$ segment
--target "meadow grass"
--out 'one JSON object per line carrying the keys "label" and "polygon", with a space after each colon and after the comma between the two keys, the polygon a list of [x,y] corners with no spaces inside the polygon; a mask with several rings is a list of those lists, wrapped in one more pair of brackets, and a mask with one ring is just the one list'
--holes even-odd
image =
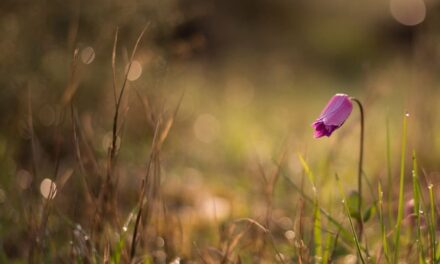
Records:
{"label": "meadow grass", "polygon": [[[111,58],[112,84],[113,90],[110,139],[104,151],[99,151],[94,137],[90,133],[75,99],[78,74],[78,49],[73,52],[69,80],[61,101],[63,119],[53,127],[54,154],[51,160],[41,154],[40,134],[35,132],[32,90],[28,92],[26,125],[29,131],[29,146],[31,185],[23,191],[14,193],[17,188],[13,182],[7,194],[15,208],[3,217],[1,231],[3,236],[0,260],[5,263],[265,263],[439,263],[440,251],[437,236],[437,210],[434,181],[424,172],[425,182],[420,179],[419,162],[413,150],[411,174],[406,169],[408,130],[408,115],[403,116],[398,184],[392,168],[391,138],[395,138],[390,131],[388,119],[383,132],[379,127],[377,133],[386,138],[383,148],[386,157],[377,162],[386,169],[386,187],[379,177],[370,178],[359,166],[358,174],[368,185],[370,192],[346,192],[350,183],[343,180],[356,173],[333,171],[324,165],[328,158],[308,156],[307,151],[299,152],[292,147],[289,140],[283,140],[279,151],[252,160],[249,170],[241,169],[241,160],[235,161],[233,155],[229,167],[237,166],[234,176],[221,182],[222,175],[213,168],[208,163],[208,172],[217,176],[203,184],[194,169],[190,171],[190,177],[174,180],[167,172],[173,171],[175,178],[185,173],[183,169],[169,161],[194,162],[184,155],[196,148],[191,142],[180,153],[184,159],[166,159],[187,135],[183,129],[173,133],[181,108],[185,106],[186,92],[179,93],[177,100],[165,104],[163,99],[147,95],[128,81],[129,71],[144,36],[148,31],[147,25],[137,37],[129,58],[127,70],[119,78],[117,68],[119,29],[115,33]],[[131,143],[124,136],[129,118],[129,109],[134,100],[140,105],[142,121],[147,124],[148,132],[143,132],[145,143],[131,142],[133,149],[139,144],[147,150],[141,158],[132,152],[130,157],[140,160],[138,168],[125,156],[124,148]],[[45,177],[52,180],[46,194],[40,184]],[[61,138],[68,138],[69,153],[65,155]],[[73,173],[66,173],[66,163],[75,169]],[[412,186],[404,180],[412,176]],[[217,124],[208,118],[211,126]],[[338,149],[338,142],[331,147]],[[303,125],[308,128],[310,121]],[[245,185],[243,179],[250,180]]]}

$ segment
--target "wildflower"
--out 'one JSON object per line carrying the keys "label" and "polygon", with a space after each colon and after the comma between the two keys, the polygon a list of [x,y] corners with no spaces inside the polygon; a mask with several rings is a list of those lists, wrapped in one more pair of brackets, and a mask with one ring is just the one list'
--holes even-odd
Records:
{"label": "wildflower", "polygon": [[319,138],[325,136],[329,137],[337,128],[341,127],[346,120],[349,116],[352,111],[353,106],[349,96],[345,94],[337,94],[333,96],[324,109],[321,113],[319,117],[312,125],[315,130],[314,135],[315,138]]}
{"label": "wildflower", "polygon": [[358,237],[359,241],[362,241],[363,228],[362,203],[362,176],[363,160],[364,138],[364,110],[362,103],[357,99],[344,94],[337,94],[331,98],[331,99],[321,113],[319,117],[312,125],[314,129],[314,137],[319,138],[325,136],[329,137],[335,130],[342,126],[351,113],[353,108],[352,103],[353,101],[358,105],[360,114],[360,140],[359,155],[358,178],[358,194],[357,211],[359,215],[358,219]]}

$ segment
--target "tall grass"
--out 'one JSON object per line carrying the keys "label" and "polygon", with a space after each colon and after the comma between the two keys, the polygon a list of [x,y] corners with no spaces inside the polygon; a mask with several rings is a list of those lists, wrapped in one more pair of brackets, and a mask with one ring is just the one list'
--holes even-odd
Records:
{"label": "tall grass", "polygon": [[353,240],[356,246],[357,254],[361,263],[365,264],[366,262],[363,255],[360,242],[352,219],[351,214],[343,188],[339,178],[337,174],[336,175],[336,182],[337,180],[339,190],[342,196],[342,201],[346,215],[349,221],[350,226],[352,233]]}
{"label": "tall grass", "polygon": [[[5,241],[0,257],[5,263],[25,259],[30,263],[53,262],[104,263],[309,263],[337,263],[352,260],[363,263],[398,263],[404,258],[409,263],[438,263],[440,252],[437,235],[437,214],[434,182],[427,179],[426,187],[419,178],[419,161],[414,151],[412,157],[412,189],[405,180],[406,170],[408,115],[403,118],[399,177],[393,176],[391,144],[392,133],[387,119],[386,128],[386,157],[378,162],[386,170],[386,187],[378,177],[370,179],[377,188],[377,217],[358,210],[357,215],[352,210],[360,204],[367,205],[370,197],[375,197],[374,191],[369,195],[348,196],[346,190],[349,183],[342,180],[350,175],[336,176],[336,184],[328,174],[331,169],[320,170],[318,160],[323,157],[312,157],[306,160],[302,154],[291,155],[294,147],[284,142],[280,157],[254,162],[249,170],[235,171],[234,178],[248,179],[256,173],[261,181],[241,186],[226,187],[210,186],[197,187],[205,178],[193,173],[194,186],[184,189],[186,182],[180,182],[172,189],[168,184],[185,172],[167,158],[179,142],[186,140],[184,129],[172,134],[181,106],[185,104],[184,93],[170,106],[146,95],[126,79],[146,31],[146,26],[135,40],[128,62],[128,66],[122,77],[118,77],[118,50],[120,38],[119,28],[115,31],[111,60],[111,74],[114,99],[111,118],[111,140],[105,153],[100,153],[88,132],[75,99],[79,83],[78,49],[73,52],[69,83],[60,101],[66,119],[55,127],[54,158],[49,163],[55,185],[51,186],[47,198],[41,198],[38,189],[42,174],[50,171],[39,162],[38,137],[34,130],[33,96],[29,89],[27,104],[27,124],[30,134],[29,151],[31,155],[32,193],[20,198],[22,214],[26,216],[23,227],[12,227],[26,234],[21,251],[14,257]],[[136,176],[129,161],[121,159],[120,151],[127,146],[122,144],[127,113],[133,96],[142,109],[149,130],[142,146],[147,148],[140,177]],[[75,169],[71,181],[77,197],[63,197],[63,185],[68,179],[62,179],[62,147],[57,138],[63,137],[64,132],[71,145],[70,153]],[[230,212],[222,219],[218,216],[222,208],[205,202],[213,196],[221,196]],[[129,192],[121,193],[122,185],[128,183],[119,181],[125,172],[136,185]],[[411,214],[407,216],[405,193],[411,191],[414,203]],[[342,208],[334,206],[335,202],[326,200],[329,192],[343,200]],[[364,225],[362,239],[354,221]],[[398,199],[392,195],[398,178]],[[298,183],[303,174],[309,183]],[[74,214],[64,208],[75,207]],[[195,161],[183,158],[182,164]],[[208,168],[210,173],[215,173],[214,169]]]}
{"label": "tall grass", "polygon": [[421,212],[420,194],[421,190],[420,189],[420,183],[418,175],[418,168],[416,155],[414,150],[412,155],[413,161],[412,178],[413,176],[413,189],[414,209],[414,213],[416,217],[416,242],[418,251],[419,259],[419,263],[426,263],[426,259],[424,247],[422,238],[421,221],[421,217],[420,210]]}
{"label": "tall grass", "polygon": [[318,191],[315,184],[315,177],[302,155],[299,154],[299,159],[310,182],[314,193],[313,206],[313,222],[314,254],[315,262],[320,263],[323,259],[323,252],[322,245],[323,247],[322,236],[321,216],[318,198]]}
{"label": "tall grass", "polygon": [[405,168],[406,147],[407,135],[407,120],[410,114],[405,114],[403,119],[402,132],[402,136],[401,159],[400,167],[399,190],[398,213],[396,221],[395,236],[395,245],[394,252],[393,263],[398,263],[399,259],[399,253],[401,241],[401,227],[403,218],[404,196],[404,190]]}
{"label": "tall grass", "polygon": [[[381,237],[382,247],[383,253],[385,257],[385,261],[388,263],[391,263],[391,258],[389,248],[387,235],[386,230],[386,224],[384,220],[383,201],[383,192],[381,183],[379,181],[378,186],[378,193],[379,197],[378,202],[378,208],[379,218],[381,230]],[[378,259],[380,260],[382,255],[381,253]]]}

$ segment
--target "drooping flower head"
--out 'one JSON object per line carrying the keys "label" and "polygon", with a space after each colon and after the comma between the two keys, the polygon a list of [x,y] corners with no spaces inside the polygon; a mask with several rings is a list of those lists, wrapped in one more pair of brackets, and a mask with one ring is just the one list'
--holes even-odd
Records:
{"label": "drooping flower head", "polygon": [[325,136],[329,137],[337,128],[341,127],[346,120],[349,116],[352,111],[353,106],[349,96],[345,94],[337,94],[333,96],[321,113],[319,117],[312,125],[314,129],[314,137],[319,138]]}

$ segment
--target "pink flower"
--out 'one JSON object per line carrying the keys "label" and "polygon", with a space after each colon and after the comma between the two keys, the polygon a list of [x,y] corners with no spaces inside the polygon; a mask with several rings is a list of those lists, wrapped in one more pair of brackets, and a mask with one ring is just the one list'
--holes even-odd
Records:
{"label": "pink flower", "polygon": [[337,128],[341,127],[346,120],[349,116],[352,111],[353,106],[349,96],[345,94],[337,94],[333,96],[321,113],[319,117],[312,125],[315,130],[314,135],[315,138],[319,138],[325,136],[329,137]]}

